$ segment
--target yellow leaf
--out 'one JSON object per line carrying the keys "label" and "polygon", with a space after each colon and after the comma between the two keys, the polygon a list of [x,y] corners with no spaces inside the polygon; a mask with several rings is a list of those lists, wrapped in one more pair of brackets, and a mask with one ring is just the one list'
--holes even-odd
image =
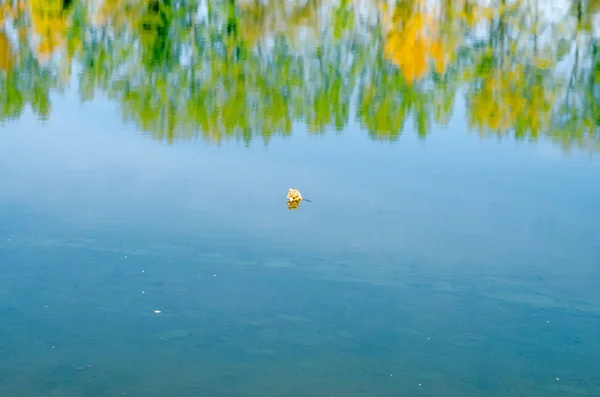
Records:
{"label": "yellow leaf", "polygon": [[291,210],[298,208],[300,204],[303,199],[299,191],[300,190],[290,188],[288,191],[287,198],[288,208]]}

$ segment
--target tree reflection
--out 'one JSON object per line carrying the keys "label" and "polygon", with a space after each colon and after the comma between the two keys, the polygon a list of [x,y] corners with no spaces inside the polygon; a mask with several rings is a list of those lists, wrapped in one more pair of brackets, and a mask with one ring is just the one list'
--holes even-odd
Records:
{"label": "tree reflection", "polygon": [[[487,31],[480,40],[476,50],[471,52],[470,72],[468,82],[469,119],[471,126],[482,133],[489,132],[502,135],[512,131],[517,139],[537,139],[542,131],[549,131],[552,115],[553,101],[558,89],[557,75],[552,72],[556,63],[550,43],[542,43],[538,40],[539,32],[546,26],[541,26],[536,8],[524,10],[509,4],[504,0],[500,0],[499,5],[487,18]],[[531,20],[525,27],[516,29],[523,20]]]}
{"label": "tree reflection", "polygon": [[[374,140],[395,140],[408,128],[425,138],[435,124],[448,123],[457,100],[466,99],[469,127],[484,136],[513,136],[517,139],[535,140],[546,137],[567,148],[599,149],[598,78],[600,59],[598,41],[592,30],[592,21],[600,9],[600,0],[572,0],[565,18],[552,20],[542,0],[402,0],[398,1],[344,0],[337,2],[274,0],[8,0],[0,6],[0,120],[17,118],[28,105],[42,118],[50,117],[50,93],[64,90],[74,78],[82,101],[91,101],[99,93],[120,104],[124,118],[161,141],[200,138],[215,143],[235,138],[248,144],[258,136],[267,144],[274,136],[291,134],[293,122],[303,122],[314,135],[345,128],[352,116]],[[80,71],[73,77],[73,64]]]}
{"label": "tree reflection", "polygon": [[592,19],[600,9],[600,0],[574,0],[570,11],[575,15],[574,27],[571,31],[573,36],[568,38],[572,44],[571,49],[565,42],[563,51],[572,56],[572,61],[567,73],[565,88],[561,93],[557,110],[556,127],[549,130],[549,135],[553,141],[568,149],[574,146],[584,150],[600,150],[600,135],[598,131],[600,120],[599,100],[600,96],[600,44],[597,37],[592,34]]}

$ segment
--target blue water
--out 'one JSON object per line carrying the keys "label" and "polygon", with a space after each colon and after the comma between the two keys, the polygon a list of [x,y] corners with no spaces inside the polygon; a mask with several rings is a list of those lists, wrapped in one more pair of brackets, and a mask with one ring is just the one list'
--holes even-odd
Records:
{"label": "blue water", "polygon": [[[569,155],[547,141],[530,144],[479,138],[464,129],[460,107],[446,129],[436,128],[426,141],[409,134],[393,145],[371,141],[352,123],[343,134],[309,135],[301,124],[291,138],[273,140],[268,146],[230,142],[217,147],[187,140],[169,145],[155,141],[120,120],[117,110],[108,102],[80,105],[68,95],[54,100],[52,119],[41,123],[30,113],[0,129],[0,396],[56,396],[384,396],[551,397],[600,395],[600,377],[596,366],[600,358],[600,277],[598,257],[600,250],[599,157],[575,151]],[[287,210],[284,198],[289,187],[298,188],[309,200],[294,211]]]}
{"label": "blue water", "polygon": [[[237,0],[0,0],[0,397],[596,397],[600,396],[600,92],[600,36],[593,25],[600,15],[599,2],[576,0],[453,0],[251,1]],[[298,188],[306,199],[294,212],[287,209],[287,189]]]}

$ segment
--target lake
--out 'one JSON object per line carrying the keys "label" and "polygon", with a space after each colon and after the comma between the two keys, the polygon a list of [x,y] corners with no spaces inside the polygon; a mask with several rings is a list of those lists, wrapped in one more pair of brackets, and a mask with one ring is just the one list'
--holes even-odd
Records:
{"label": "lake", "polygon": [[[65,0],[9,0],[0,5],[0,393],[1,397],[207,396],[280,396],[567,397],[600,395],[600,206],[600,33],[596,29],[600,8],[598,1],[488,0],[321,1]],[[289,211],[285,196],[290,188],[299,189],[305,200]]]}

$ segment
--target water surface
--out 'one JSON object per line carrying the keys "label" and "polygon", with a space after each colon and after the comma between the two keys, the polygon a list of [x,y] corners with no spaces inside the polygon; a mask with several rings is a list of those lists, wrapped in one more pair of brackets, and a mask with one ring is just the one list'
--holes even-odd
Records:
{"label": "water surface", "polygon": [[[600,325],[600,234],[597,87],[598,42],[593,27],[596,2],[481,2],[293,2],[93,1],[5,1],[0,16],[0,396],[326,396],[551,397],[599,395]],[[312,200],[289,212],[284,196],[291,186]]]}

